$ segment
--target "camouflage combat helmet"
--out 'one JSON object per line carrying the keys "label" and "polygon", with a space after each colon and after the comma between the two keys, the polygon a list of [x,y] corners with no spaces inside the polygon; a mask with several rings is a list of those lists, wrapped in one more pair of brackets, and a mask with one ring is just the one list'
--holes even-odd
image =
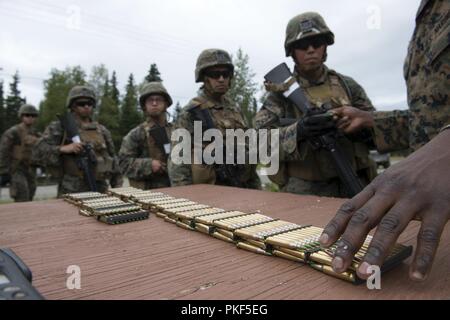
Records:
{"label": "camouflage combat helmet", "polygon": [[167,101],[169,107],[173,102],[171,97],[168,93],[166,89],[163,85],[162,82],[150,82],[145,85],[139,98],[139,101],[141,108],[145,108],[145,101],[147,97],[153,94],[158,94],[164,96]]}
{"label": "camouflage combat helmet", "polygon": [[96,96],[94,91],[91,87],[82,85],[83,86],[74,86],[70,91],[68,95],[66,103],[66,107],[69,108],[75,99],[82,98],[88,98],[93,100],[95,105],[97,101]]}
{"label": "camouflage combat helmet", "polygon": [[18,115],[20,119],[21,118],[23,114],[29,114],[38,116],[38,110],[33,105],[29,104],[22,104],[18,111]]}
{"label": "camouflage combat helmet", "polygon": [[225,66],[230,68],[231,72],[234,73],[234,67],[230,55],[225,51],[221,49],[206,49],[201,52],[197,60],[195,72],[195,82],[203,82],[203,71],[207,68],[215,66]]}
{"label": "camouflage combat helmet", "polygon": [[297,41],[308,37],[320,35],[324,36],[328,45],[332,45],[334,42],[334,35],[328,27],[325,22],[322,16],[315,12],[307,12],[296,16],[291,19],[288,24],[286,29],[285,48],[286,56],[290,56],[291,54],[292,45]]}

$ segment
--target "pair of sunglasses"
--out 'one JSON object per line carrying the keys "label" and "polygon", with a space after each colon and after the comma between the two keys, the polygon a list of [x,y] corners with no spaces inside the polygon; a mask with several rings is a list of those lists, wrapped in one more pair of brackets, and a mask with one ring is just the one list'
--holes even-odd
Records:
{"label": "pair of sunglasses", "polygon": [[82,107],[87,106],[92,107],[94,106],[94,102],[90,100],[78,100],[80,101],[75,101],[74,104],[76,107]]}
{"label": "pair of sunglasses", "polygon": [[231,71],[227,70],[223,70],[225,71],[205,71],[204,75],[207,77],[218,80],[221,76],[222,77],[225,79],[226,79],[230,78],[232,74]]}
{"label": "pair of sunglasses", "polygon": [[30,117],[37,118],[37,115],[35,114],[23,114],[22,116],[26,117]]}
{"label": "pair of sunglasses", "polygon": [[313,37],[300,40],[294,43],[293,46],[294,49],[306,50],[307,49],[311,46],[315,49],[327,44],[327,42],[325,38],[315,36],[317,37]]}

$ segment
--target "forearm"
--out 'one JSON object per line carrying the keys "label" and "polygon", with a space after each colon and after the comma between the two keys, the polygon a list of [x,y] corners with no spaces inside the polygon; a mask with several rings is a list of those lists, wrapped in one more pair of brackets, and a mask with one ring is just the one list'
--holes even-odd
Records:
{"label": "forearm", "polygon": [[120,166],[121,170],[124,174],[126,176],[131,179],[141,180],[150,178],[152,175],[152,160],[154,159],[148,158],[133,158],[124,156],[120,156],[119,161]]}
{"label": "forearm", "polygon": [[383,153],[398,150],[409,149],[409,110],[395,110],[393,111],[381,111],[373,113],[373,125],[374,141],[378,150]]}

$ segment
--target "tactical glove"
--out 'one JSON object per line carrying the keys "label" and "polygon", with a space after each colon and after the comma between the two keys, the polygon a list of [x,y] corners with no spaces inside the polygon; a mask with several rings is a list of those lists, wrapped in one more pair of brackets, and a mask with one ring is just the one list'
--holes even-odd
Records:
{"label": "tactical glove", "polygon": [[334,130],[336,129],[335,121],[332,114],[326,113],[322,113],[320,114],[316,114],[304,117],[297,122],[297,139],[307,139],[313,137],[319,136]]}

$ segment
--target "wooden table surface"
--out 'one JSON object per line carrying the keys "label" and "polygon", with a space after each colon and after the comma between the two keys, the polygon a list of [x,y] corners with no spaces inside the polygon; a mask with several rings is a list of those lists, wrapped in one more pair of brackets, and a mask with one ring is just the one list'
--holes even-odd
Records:
{"label": "wooden table surface", "polygon": [[[11,247],[32,270],[34,277],[33,285],[48,299],[276,299],[450,299],[450,224],[446,226],[430,277],[425,283],[416,283],[408,280],[408,265],[410,258],[402,265],[381,276],[381,290],[369,290],[364,284],[357,286],[321,273],[299,263],[276,257],[265,256],[238,249],[233,245],[197,232],[187,231],[152,215],[149,220],[110,226],[91,218],[80,216],[76,207],[60,199],[36,202],[0,205],[0,247]],[[266,215],[301,224],[309,224],[324,227],[343,201],[342,199],[314,197],[207,185],[159,189],[170,195],[192,199],[198,202],[226,209],[233,209],[245,211],[260,210]],[[66,288],[67,268],[71,265],[78,265],[81,269],[81,289],[70,290]],[[414,244],[419,224],[413,221],[401,236],[399,242],[410,245]]]}

